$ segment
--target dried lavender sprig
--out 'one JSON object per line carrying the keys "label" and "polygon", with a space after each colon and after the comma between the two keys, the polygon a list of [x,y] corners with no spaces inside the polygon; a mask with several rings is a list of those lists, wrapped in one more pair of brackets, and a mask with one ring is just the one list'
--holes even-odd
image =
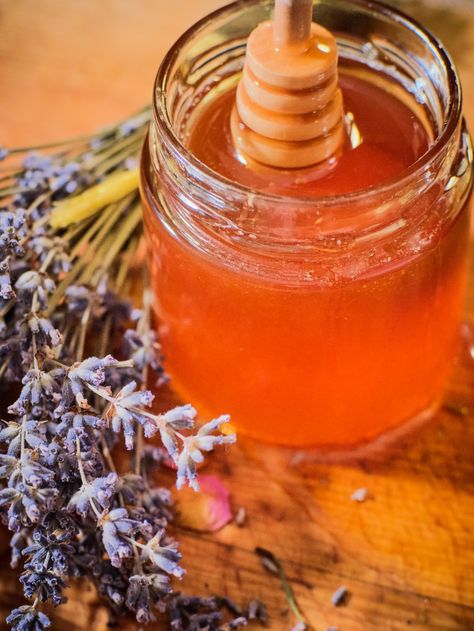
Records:
{"label": "dried lavender sprig", "polygon": [[[185,596],[181,594],[176,594],[171,598],[169,606],[169,622],[171,631],[196,631],[200,629],[210,631],[231,631],[246,626],[249,622],[256,621],[263,625],[266,621],[266,613],[262,604],[258,601],[251,601],[243,614],[234,607],[229,607],[229,600],[217,597],[203,598]],[[227,609],[233,617],[225,623],[223,609]]]}
{"label": "dried lavender sprig", "polygon": [[[18,399],[9,407],[10,418],[0,432],[0,442],[6,450],[0,457],[0,476],[5,482],[0,491],[0,511],[12,534],[12,564],[24,563],[21,581],[26,596],[34,602],[14,610],[8,620],[14,630],[44,629],[51,623],[39,609],[40,602],[62,603],[70,577],[89,576],[115,613],[133,611],[140,622],[154,620],[154,610],[170,609],[171,577],[182,577],[177,547],[167,534],[171,502],[168,490],[155,486],[149,470],[150,461],[142,440],[159,433],[165,449],[177,465],[177,483],[198,487],[195,464],[216,445],[234,442],[235,436],[219,434],[220,426],[228,420],[224,415],[194,431],[195,410],[185,405],[160,415],[149,410],[153,396],[146,388],[149,374],[163,380],[159,346],[146,313],[133,329],[134,310],[117,295],[124,277],[124,266],[141,235],[134,159],[146,131],[149,113],[146,109],[136,117],[87,139],[62,143],[60,151],[49,155],[29,154],[0,178],[0,195],[6,204],[0,217],[0,374],[3,383],[23,383]],[[121,432],[133,452],[134,472],[119,473],[111,455]],[[112,349],[112,341],[123,337],[126,349]],[[117,360],[106,352],[124,352],[131,360]],[[101,356],[82,357],[99,343]],[[24,150],[12,150],[1,154],[15,154]]]}

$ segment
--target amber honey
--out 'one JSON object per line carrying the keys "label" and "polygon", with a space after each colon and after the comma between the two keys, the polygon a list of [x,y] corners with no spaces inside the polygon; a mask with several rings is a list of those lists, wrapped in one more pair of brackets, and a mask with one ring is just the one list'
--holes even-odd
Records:
{"label": "amber honey", "polygon": [[[144,196],[150,267],[166,367],[178,392],[206,414],[230,413],[237,430],[257,438],[292,446],[347,447],[375,437],[406,421],[428,416],[439,404],[455,356],[465,288],[468,232],[467,184],[454,195],[449,187],[449,171],[422,173],[415,167],[431,152],[436,134],[408,105],[375,82],[342,71],[340,79],[346,113],[351,114],[344,148],[327,163],[295,171],[281,171],[250,163],[233,146],[229,122],[234,97],[232,89],[217,94],[199,111],[182,142],[191,153],[193,170],[204,168],[203,178],[211,179],[205,202],[201,193],[190,200],[193,184],[190,171],[177,188],[179,159],[171,153],[161,157],[160,173],[153,173],[146,150],[144,157]],[[459,143],[460,125],[452,142]]]}

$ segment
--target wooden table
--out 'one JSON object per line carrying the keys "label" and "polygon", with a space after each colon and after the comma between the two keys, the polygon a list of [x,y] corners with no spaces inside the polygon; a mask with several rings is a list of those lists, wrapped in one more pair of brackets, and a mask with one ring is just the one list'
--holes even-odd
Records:
{"label": "wooden table", "polygon": [[[244,506],[248,517],[243,527],[232,524],[213,536],[179,532],[187,575],[182,588],[195,592],[227,594],[241,603],[257,595],[267,603],[274,631],[289,631],[295,622],[276,577],[265,572],[253,550],[258,545],[269,549],[281,560],[305,616],[317,631],[333,626],[343,631],[384,631],[413,630],[466,631],[474,628],[474,366],[459,362],[446,400],[458,411],[442,409],[435,421],[398,445],[381,460],[341,466],[322,464],[308,458],[297,465],[292,454],[240,439],[238,446],[213,458],[207,471],[216,471],[230,488],[234,509]],[[217,0],[181,0],[173,16],[169,0],[9,0],[0,0],[0,144],[28,144],[80,133],[125,115],[149,100],[153,78],[162,53],[184,27],[221,3]],[[410,2],[397,3],[420,17],[447,42],[458,63],[464,83],[466,116],[474,129],[474,5],[468,0]],[[93,590],[82,585],[70,590],[70,601],[54,615],[55,629],[104,631],[107,618],[106,610],[97,604]],[[0,580],[0,616],[22,601],[5,559]],[[342,584],[351,591],[346,606],[334,608],[330,596]],[[350,500],[353,491],[363,487],[369,490],[369,498],[361,504]],[[474,316],[474,290],[470,290],[466,313]],[[126,623],[127,630],[138,626]]]}

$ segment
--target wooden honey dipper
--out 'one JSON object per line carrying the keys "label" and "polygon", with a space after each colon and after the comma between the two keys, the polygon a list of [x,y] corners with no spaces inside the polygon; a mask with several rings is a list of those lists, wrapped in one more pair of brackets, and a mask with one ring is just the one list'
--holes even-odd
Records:
{"label": "wooden honey dipper", "polygon": [[274,20],[261,23],[249,36],[243,75],[237,89],[235,106],[231,118],[231,127],[234,144],[243,155],[269,166],[283,168],[301,168],[321,162],[332,156],[342,145],[344,137],[342,93],[338,86],[337,61],[337,45],[334,37],[328,30],[312,22],[312,0],[275,0]]}

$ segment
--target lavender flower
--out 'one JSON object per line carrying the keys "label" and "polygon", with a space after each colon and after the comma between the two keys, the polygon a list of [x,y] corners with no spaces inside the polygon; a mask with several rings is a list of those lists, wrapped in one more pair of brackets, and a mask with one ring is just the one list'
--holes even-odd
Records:
{"label": "lavender flower", "polygon": [[230,631],[245,626],[248,622],[248,618],[242,615],[238,614],[227,622],[223,623],[223,614],[221,610],[222,606],[226,606],[226,600],[217,598],[207,598],[191,597],[178,594],[171,599],[169,606],[169,610],[170,628],[174,631],[196,631],[200,629],[206,629],[209,631]]}
{"label": "lavender flower", "polygon": [[[45,567],[50,563],[51,567],[58,575],[62,576],[68,573],[77,574],[73,558],[75,549],[72,542],[77,533],[75,526],[68,523],[69,528],[63,529],[61,523],[48,524],[46,521],[46,524],[38,527],[33,531],[32,538],[33,542],[22,549],[22,555],[28,557],[28,566],[38,571]],[[54,532],[48,529],[51,525],[55,526]]]}
{"label": "lavender flower", "polygon": [[127,354],[133,361],[135,368],[141,372],[148,366],[159,374],[162,370],[162,361],[161,348],[155,332],[149,329],[144,332],[140,335],[135,329],[129,329],[124,333],[124,338]]}
{"label": "lavender flower", "polygon": [[67,586],[62,577],[55,572],[51,570],[43,568],[37,569],[29,564],[25,564],[25,571],[20,577],[20,582],[22,583],[25,597],[30,599],[37,596],[41,602],[51,601],[55,607],[62,603],[62,590]]}
{"label": "lavender flower", "polygon": [[0,297],[5,300],[14,299],[13,283],[11,275],[11,270],[12,260],[24,256],[24,250],[20,242],[24,234],[24,225],[25,217],[22,209],[1,209],[0,216]]}
{"label": "lavender flower", "polygon": [[256,598],[249,602],[247,610],[246,616],[249,621],[256,620],[265,625],[268,621],[268,616],[266,607],[263,602]]}
{"label": "lavender flower", "polygon": [[159,430],[161,440],[170,457],[176,460],[179,453],[178,450],[179,441],[176,432],[181,429],[189,429],[193,427],[196,414],[196,410],[189,404],[184,406],[179,406],[156,418],[156,426]]}
{"label": "lavender flower", "polygon": [[[178,486],[187,481],[197,489],[195,464],[216,445],[233,442],[234,437],[218,433],[227,416],[195,430],[195,409],[184,405],[159,415],[151,410],[153,394],[145,389],[149,377],[161,384],[164,380],[160,344],[151,326],[149,290],[144,293],[144,307],[139,314],[119,293],[125,270],[141,234],[141,224],[126,221],[131,214],[139,215],[136,191],[84,218],[73,216],[74,227],[54,229],[54,216],[64,198],[71,209],[99,181],[102,187],[113,186],[113,172],[134,169],[137,149],[144,136],[150,113],[147,109],[127,123],[99,134],[93,141],[66,145],[53,154],[30,153],[0,183],[0,189],[13,187],[16,193],[1,196],[6,202],[0,213],[0,377],[2,385],[21,384],[20,392],[8,409],[9,418],[0,427],[0,516],[11,532],[12,566],[23,566],[20,580],[26,597],[35,604],[16,608],[7,619],[14,631],[43,631],[51,622],[39,609],[43,601],[59,606],[65,599],[70,578],[83,575],[95,583],[98,592],[117,616],[133,610],[139,622],[153,621],[155,611],[169,611],[172,628],[202,628],[201,621],[214,631],[222,618],[219,602],[172,596],[172,579],[182,577],[179,548],[166,531],[173,516],[170,490],[155,484],[156,472],[170,456],[178,466]],[[132,450],[132,471],[118,472],[113,459],[124,435],[126,447]],[[163,445],[147,448],[143,440],[159,434]],[[125,135],[131,151],[112,152]],[[115,242],[124,244],[113,261],[103,254],[114,252]],[[236,616],[228,628],[242,624]],[[9,152],[0,148],[0,160]]]}
{"label": "lavender flower", "polygon": [[119,568],[112,566],[109,560],[101,560],[94,563],[93,568],[93,575],[97,586],[98,592],[101,597],[106,599],[113,612],[124,613],[127,611],[124,607],[129,581],[129,571],[123,566]]}
{"label": "lavender flower", "polygon": [[350,499],[355,502],[362,503],[368,498],[369,493],[367,488],[362,487],[357,489],[351,494]]}
{"label": "lavender flower", "polygon": [[177,487],[181,488],[187,481],[194,490],[199,491],[195,464],[203,461],[204,457],[202,451],[211,451],[216,445],[231,444],[235,442],[236,438],[235,434],[224,435],[222,434],[212,434],[216,430],[220,430],[222,424],[226,423],[230,420],[228,416],[224,415],[201,427],[195,436],[191,436],[184,439],[184,447],[180,454],[175,456],[175,460],[177,467]]}
{"label": "lavender flower", "polygon": [[333,606],[337,607],[342,605],[346,602],[349,595],[349,592],[346,586],[341,586],[334,592],[331,598],[331,603],[332,601]]}
{"label": "lavender flower", "polygon": [[10,540],[11,556],[11,567],[14,568],[18,567],[18,566],[23,559],[23,552],[28,545],[30,538],[30,528],[21,528],[13,534]]}
{"label": "lavender flower", "polygon": [[81,441],[85,439],[93,440],[93,429],[101,430],[105,425],[105,420],[100,416],[81,411],[77,412],[71,411],[61,415],[61,421],[56,428],[56,432],[63,437],[64,443],[67,449],[74,451],[76,448],[78,438]]}
{"label": "lavender flower", "polygon": [[118,481],[117,473],[111,472],[107,476],[94,479],[91,483],[85,482],[75,494],[73,495],[68,504],[68,510],[74,510],[80,515],[84,516],[90,511],[92,506],[100,507],[104,510],[109,509],[111,499],[116,492]]}
{"label": "lavender flower", "polygon": [[22,381],[23,385],[20,395],[16,402],[9,407],[9,413],[22,415],[33,406],[38,405],[43,397],[52,397],[54,392],[58,392],[59,389],[55,380],[55,372],[48,373],[37,369],[30,369],[26,374]]}
{"label": "lavender flower", "polygon": [[18,181],[19,185],[24,188],[28,192],[37,194],[48,190],[54,194],[57,199],[71,194],[91,181],[90,175],[81,168],[81,164],[73,161],[63,163],[56,161],[51,157],[42,155],[35,153],[30,153],[23,161],[23,165],[25,170]]}
{"label": "lavender flower", "polygon": [[71,285],[66,289],[65,296],[66,305],[71,313],[82,314],[86,309],[90,303],[92,295],[89,287],[78,285]]}
{"label": "lavender flower", "polygon": [[48,300],[48,295],[53,293],[56,287],[54,281],[43,272],[32,270],[27,270],[17,280],[15,284],[15,288],[18,294],[19,298],[25,302],[33,300],[33,296],[37,298],[40,308],[45,310]]}
{"label": "lavender flower", "polygon": [[157,430],[156,426],[144,415],[140,413],[140,406],[150,407],[152,403],[154,396],[150,391],[136,391],[136,383],[132,381],[121,389],[115,397],[111,400],[111,404],[107,412],[106,417],[110,420],[113,430],[118,434],[122,428],[124,435],[127,449],[133,449],[133,438],[135,434],[135,423],[137,422],[144,426],[145,432],[145,436],[149,437],[153,435]]}
{"label": "lavender flower", "polygon": [[70,271],[71,265],[67,245],[61,238],[54,236],[54,237],[44,234],[41,234],[31,239],[29,245],[31,249],[38,257],[38,262],[42,265],[51,258],[51,252],[54,252],[54,256],[48,266],[55,275],[59,275]]}
{"label": "lavender flower", "polygon": [[118,362],[110,354],[103,358],[91,357],[79,363],[73,365],[69,371],[68,376],[71,389],[76,396],[78,394],[83,395],[87,390],[87,384],[97,388],[103,384],[106,376],[105,371],[106,367],[115,366]]}
{"label": "lavender flower", "polygon": [[12,286],[11,275],[9,263],[9,257],[7,256],[0,263],[0,297],[5,300],[12,299],[15,295],[15,293]]}
{"label": "lavender flower", "polygon": [[149,520],[156,524],[158,528],[163,527],[168,522],[172,520],[172,515],[171,511],[172,501],[171,493],[168,489],[159,487],[149,488],[150,487],[144,489],[143,493],[140,495],[138,503],[149,515]]}
{"label": "lavender flower", "polygon": [[61,333],[54,327],[49,319],[42,317],[38,317],[36,313],[28,312],[18,330],[27,344],[32,344],[33,338],[37,348],[42,350],[44,356],[54,356],[54,352],[51,352],[50,345],[54,348],[60,345],[63,340]]}
{"label": "lavender flower", "polygon": [[[22,427],[25,443],[28,446],[34,449],[45,446],[47,442],[47,432],[44,424],[41,423],[33,418],[30,420],[25,420]],[[33,410],[32,415],[33,417]]]}
{"label": "lavender flower", "polygon": [[102,529],[102,534],[103,544],[113,566],[120,567],[124,559],[131,557],[133,552],[131,537],[136,533],[139,528],[139,522],[129,518],[126,508],[117,508],[111,511],[103,513],[98,522],[99,527]]}
{"label": "lavender flower", "polygon": [[0,478],[9,478],[13,473],[18,466],[18,462],[17,458],[6,455],[0,455]]}
{"label": "lavender flower", "polygon": [[24,235],[25,215],[24,209],[19,208],[11,208],[7,210],[3,208],[0,217],[0,251],[2,259],[8,255],[22,257],[24,254],[24,248],[19,244]]}
{"label": "lavender flower", "polygon": [[54,482],[54,472],[40,463],[37,459],[37,455],[31,450],[25,450],[19,464],[23,478],[27,484],[36,489],[40,487],[47,487]]}
{"label": "lavender flower", "polygon": [[184,571],[178,564],[182,555],[178,552],[176,544],[173,542],[169,544],[164,543],[164,531],[160,531],[144,545],[141,545],[141,557],[143,561],[149,561],[152,565],[154,569],[159,569],[178,578],[182,578]]}
{"label": "lavender flower", "polygon": [[129,580],[129,586],[126,597],[126,605],[129,610],[135,612],[136,618],[139,623],[146,624],[151,621],[155,620],[152,609],[164,610],[163,597],[171,592],[171,587],[169,579],[165,574],[157,573],[152,574],[141,574],[131,576]]}
{"label": "lavender flower", "polygon": [[6,619],[7,623],[12,626],[12,631],[44,631],[44,629],[50,626],[50,619],[43,613],[38,611],[34,606],[25,605],[18,608],[14,609]]}

